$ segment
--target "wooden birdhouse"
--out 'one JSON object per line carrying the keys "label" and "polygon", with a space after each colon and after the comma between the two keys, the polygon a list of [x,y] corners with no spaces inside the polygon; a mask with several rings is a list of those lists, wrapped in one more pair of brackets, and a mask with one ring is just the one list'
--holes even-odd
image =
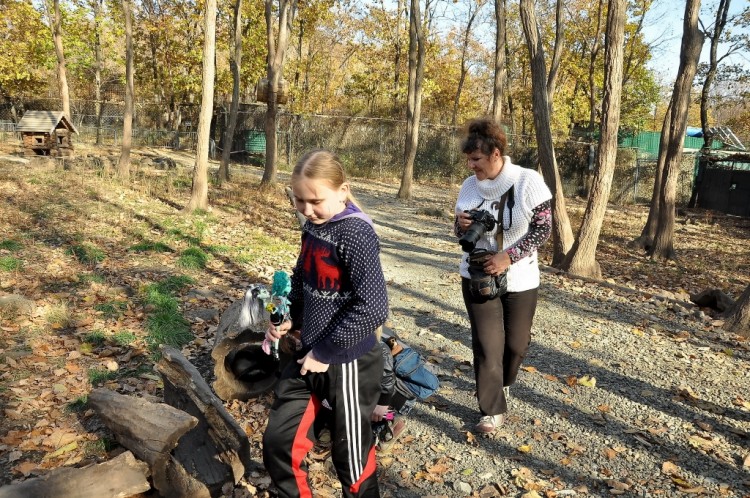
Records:
{"label": "wooden birdhouse", "polygon": [[73,151],[72,135],[79,133],[62,111],[27,111],[16,126],[16,131],[22,135],[24,155],[29,156],[37,155],[54,156],[71,156]]}
{"label": "wooden birdhouse", "polygon": [[[258,83],[256,91],[256,98],[258,102],[268,102],[268,95],[269,83],[267,78],[261,78]],[[287,80],[281,79],[279,83],[279,87],[277,90],[277,94],[276,103],[283,105],[287,103],[289,96],[289,84]]]}

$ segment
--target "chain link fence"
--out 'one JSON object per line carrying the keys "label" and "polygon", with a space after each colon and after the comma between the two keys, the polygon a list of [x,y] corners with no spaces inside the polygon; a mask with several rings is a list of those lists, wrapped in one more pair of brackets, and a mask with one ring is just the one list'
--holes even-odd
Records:
{"label": "chain link fence", "polygon": [[[277,121],[277,141],[280,161],[290,165],[311,148],[325,148],[336,152],[350,174],[362,177],[395,180],[401,177],[404,160],[406,125],[403,120],[348,116],[306,115],[293,114],[281,109]],[[170,110],[153,103],[139,103],[135,106],[132,145],[187,150],[195,150],[197,141],[198,105],[184,105]],[[468,174],[460,148],[460,129],[450,126],[421,123],[413,175],[416,180],[460,183]],[[71,101],[72,120],[79,133],[75,138],[77,142],[91,145],[120,146],[122,138],[123,105],[118,102]],[[639,150],[622,148],[618,150],[617,163],[612,183],[610,202],[618,204],[649,203],[652,194],[656,161]],[[232,162],[262,166],[265,143],[264,125],[266,106],[262,104],[246,104],[241,106],[231,146]],[[564,192],[567,197],[585,194],[596,152],[594,144],[562,138],[555,142],[556,155]],[[26,110],[61,109],[60,100],[52,97],[25,101],[17,106],[0,105],[0,141],[20,140],[13,127]],[[516,164],[534,168],[538,160],[533,136],[509,135],[508,153]],[[677,203],[687,204],[692,190],[695,154],[685,152],[678,182]],[[216,106],[212,123],[212,158],[218,159],[224,146],[223,135],[229,119],[226,107]],[[174,129],[161,129],[158,124],[169,123]]]}

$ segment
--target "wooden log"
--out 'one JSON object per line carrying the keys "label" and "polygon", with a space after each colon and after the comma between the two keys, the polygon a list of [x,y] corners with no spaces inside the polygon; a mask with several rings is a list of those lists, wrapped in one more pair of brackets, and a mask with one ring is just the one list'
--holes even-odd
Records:
{"label": "wooden log", "polygon": [[[198,425],[199,420],[186,412],[164,403],[153,403],[135,397],[122,395],[106,389],[95,389],[89,396],[89,402],[107,427],[115,436],[119,443],[131,451],[140,459],[149,464],[154,487],[164,497],[185,496],[210,496],[207,492],[203,495],[199,493],[185,493],[185,487],[191,489],[202,485],[185,485],[186,479],[174,480],[170,475],[181,472],[173,470],[175,463],[171,452],[178,444],[183,435]],[[175,481],[181,485],[175,486]]]}
{"label": "wooden log", "polygon": [[181,437],[198,424],[198,419],[167,404],[150,402],[143,399],[124,395],[100,387],[91,392],[88,398],[89,403],[120,444],[134,453],[136,457],[148,463],[153,470],[161,470]]}
{"label": "wooden log", "polygon": [[253,284],[247,290],[244,298],[236,301],[223,313],[216,331],[214,345],[211,355],[214,362],[214,390],[219,397],[226,401],[234,399],[245,400],[259,395],[271,389],[277,381],[278,364],[273,358],[262,351],[261,346],[268,321],[268,313],[262,306],[258,299],[253,298],[253,292],[262,288],[262,284]]}
{"label": "wooden log", "polygon": [[172,453],[171,465],[166,472],[175,490],[175,496],[196,497],[210,496],[215,497],[220,496],[222,486],[229,482],[236,484],[249,469],[256,467],[250,455],[248,438],[237,422],[227,411],[220,400],[211,390],[196,368],[177,349],[167,346],[161,346],[162,358],[156,365],[164,380],[164,398],[166,403],[196,417],[199,421],[197,427],[183,436]]}
{"label": "wooden log", "polygon": [[147,479],[149,472],[148,463],[137,460],[130,451],[121,454],[115,458],[106,462],[82,468],[60,468],[52,471],[42,477],[30,479],[17,484],[13,484],[0,487],[0,498],[16,498],[23,497],[46,498],[124,498],[148,491],[151,487]]}

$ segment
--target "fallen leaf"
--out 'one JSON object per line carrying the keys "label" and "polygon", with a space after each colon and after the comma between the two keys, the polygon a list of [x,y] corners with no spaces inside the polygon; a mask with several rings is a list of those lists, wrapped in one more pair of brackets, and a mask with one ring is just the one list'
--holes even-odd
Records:
{"label": "fallen leaf", "polygon": [[43,458],[43,460],[52,459],[69,452],[74,450],[78,448],[78,445],[76,441],[74,441],[66,445],[51,453],[46,454]]}
{"label": "fallen leaf", "polygon": [[538,371],[535,367],[531,366],[522,366],[521,369],[528,372],[533,373]]}
{"label": "fallen leaf", "polygon": [[522,445],[518,447],[517,450],[522,453],[529,453],[532,449],[531,445]]}
{"label": "fallen leaf", "polygon": [[593,388],[596,384],[596,378],[592,376],[584,376],[578,379],[577,378],[577,383],[584,386]]}
{"label": "fallen leaf", "polygon": [[669,461],[665,461],[662,465],[662,473],[667,474],[677,474],[679,470],[679,468],[673,463]]}
{"label": "fallen leaf", "polygon": [[35,462],[25,461],[13,467],[13,471],[21,474],[25,477],[29,475],[33,471],[39,467]]}

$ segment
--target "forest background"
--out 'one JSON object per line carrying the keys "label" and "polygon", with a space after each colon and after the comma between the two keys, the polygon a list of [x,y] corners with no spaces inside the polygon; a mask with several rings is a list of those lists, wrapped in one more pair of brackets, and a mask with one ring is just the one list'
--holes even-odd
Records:
{"label": "forest background", "polygon": [[[278,123],[282,151],[289,151],[283,140],[297,124],[315,129],[316,134],[299,145],[325,145],[320,137],[342,137],[354,121],[360,127],[351,133],[365,135],[387,147],[403,148],[399,127],[407,119],[409,7],[405,2],[300,1],[290,25],[283,76],[288,85],[288,102],[280,110],[288,118]],[[125,95],[125,25],[121,3],[96,0],[33,2],[26,0],[4,0],[0,6],[7,34],[0,41],[0,120],[17,123],[25,109],[61,109],[58,61],[51,33],[57,8],[72,119],[86,140],[118,144],[122,131]],[[505,76],[502,102],[496,102],[493,85],[496,63],[496,15],[490,0],[427,1],[422,7],[425,47],[421,121],[426,134],[420,144],[423,166],[414,172],[419,177],[461,175],[459,156],[451,147],[441,146],[467,118],[499,111],[515,145],[533,146],[531,67],[517,4],[502,1],[506,15],[502,46]],[[197,127],[203,77],[204,2],[134,1],[132,31],[134,62],[134,139],[174,147],[183,131],[182,145],[190,147]],[[566,142],[596,142],[604,80],[604,25],[608,4],[595,0],[575,0],[556,11],[556,2],[537,2],[541,41],[550,59],[556,46],[560,49],[555,88],[551,96],[550,124],[559,153],[561,168],[579,169],[589,161],[587,146],[564,150]],[[231,150],[242,151],[248,139],[248,130],[264,128],[256,99],[258,82],[267,75],[267,43],[263,1],[222,2],[217,3],[215,46],[215,86],[212,136],[222,151],[232,94],[232,64],[238,59],[233,39],[233,7],[239,6],[242,46],[239,89],[240,116]],[[650,12],[664,9],[650,0],[627,2],[620,135],[660,129],[673,81],[660,81],[664,70],[676,67],[678,55],[666,51],[677,33],[653,36],[674,12],[656,16]],[[734,7],[720,44],[718,73],[710,90],[709,124],[728,126],[747,142],[750,137],[750,110],[746,104],[749,87],[746,65],[748,9]],[[379,147],[351,158],[350,165],[379,173],[402,166],[377,160],[379,154],[391,158],[399,155]],[[704,4],[701,24],[707,33],[714,27],[718,1]],[[700,104],[693,98],[688,123],[700,127]],[[694,83],[698,90],[704,81],[708,65],[706,60]],[[424,159],[430,149],[438,158]],[[269,2],[275,14],[279,5]]]}

